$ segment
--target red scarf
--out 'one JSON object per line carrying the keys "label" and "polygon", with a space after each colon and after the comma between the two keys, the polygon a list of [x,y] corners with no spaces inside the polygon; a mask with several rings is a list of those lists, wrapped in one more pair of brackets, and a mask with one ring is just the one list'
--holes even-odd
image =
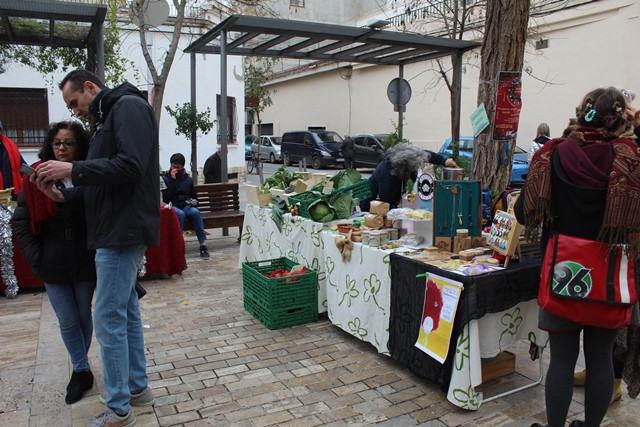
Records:
{"label": "red scarf", "polygon": [[578,128],[571,133],[565,143],[560,145],[566,139],[560,138],[551,140],[536,152],[531,162],[527,178],[524,205],[527,238],[537,236],[541,225],[553,226],[553,217],[551,211],[551,157],[557,147],[561,155],[571,154],[562,161],[563,167],[574,183],[587,186],[600,187],[608,187],[603,221],[597,240],[613,244],[630,244],[630,249],[636,255],[640,254],[640,170],[640,148],[635,142],[600,129]]}
{"label": "red scarf", "polygon": [[[57,208],[54,202],[45,194],[38,189],[37,186],[29,181],[29,177],[25,174],[22,179],[23,189],[25,200],[29,214],[32,234],[37,236],[41,231],[42,223],[47,220],[53,217],[57,214]],[[40,160],[32,165],[34,168],[44,161]]]}
{"label": "red scarf", "polygon": [[[20,169],[21,159],[20,154],[18,148],[14,142],[3,134],[0,134],[0,140],[2,144],[5,148],[7,152],[11,165],[14,193],[17,197],[22,186],[22,183],[20,175]],[[1,173],[0,176],[0,188],[5,189],[4,185]]]}

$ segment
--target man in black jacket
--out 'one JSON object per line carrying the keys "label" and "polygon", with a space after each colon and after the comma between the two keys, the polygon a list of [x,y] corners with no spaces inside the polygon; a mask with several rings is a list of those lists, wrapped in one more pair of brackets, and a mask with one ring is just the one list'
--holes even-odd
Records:
{"label": "man in black jacket", "polygon": [[113,89],[107,88],[95,74],[84,70],[76,70],[68,74],[59,85],[65,102],[74,115],[83,117],[96,126],[86,160],[69,162],[49,161],[40,164],[36,170],[38,187],[56,201],[64,201],[64,197],[52,184],[58,179],[71,178],[74,186],[85,186],[85,205],[87,221],[88,248],[96,250],[97,285],[94,311],[95,333],[100,344],[104,373],[105,392],[100,397],[108,407],[94,419],[90,426],[133,425],[136,417],[130,406],[151,406],[155,401],[152,391],[148,386],[143,333],[135,285],[138,267],[148,245],[157,246],[159,242],[160,219],[158,181],[159,147],[157,123],[153,111],[141,92],[128,82]]}
{"label": "man in black jacket", "polygon": [[355,164],[354,160],[355,154],[355,140],[348,135],[346,135],[341,145],[341,150],[343,154],[344,160],[345,169],[355,168]]}

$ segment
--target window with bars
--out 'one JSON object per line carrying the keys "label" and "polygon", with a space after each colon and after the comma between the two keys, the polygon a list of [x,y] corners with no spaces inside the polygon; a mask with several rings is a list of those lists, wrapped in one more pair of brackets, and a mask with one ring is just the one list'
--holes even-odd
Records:
{"label": "window with bars", "polygon": [[42,142],[49,126],[48,105],[47,89],[31,88],[0,88],[0,120],[3,124],[3,130],[5,135],[10,138],[19,146],[39,146]]}
{"label": "window with bars", "polygon": [[303,0],[290,0],[290,7],[295,7],[304,8],[305,6],[305,1]]}

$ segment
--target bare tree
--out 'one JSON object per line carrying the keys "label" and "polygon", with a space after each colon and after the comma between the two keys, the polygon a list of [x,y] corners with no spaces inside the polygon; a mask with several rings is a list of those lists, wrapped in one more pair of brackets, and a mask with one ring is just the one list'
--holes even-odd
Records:
{"label": "bare tree", "polygon": [[149,3],[148,0],[144,0],[136,2],[132,2],[130,12],[133,20],[139,23],[139,29],[138,33],[144,58],[151,75],[153,83],[153,101],[152,105],[156,119],[159,123],[162,111],[164,93],[169,73],[171,69],[182,31],[184,20],[185,10],[188,0],[171,0],[176,10],[176,16],[173,22],[173,31],[169,47],[163,56],[162,65],[160,72],[158,70],[149,51],[146,40],[148,31],[150,27],[145,20],[145,10]]}
{"label": "bare tree", "polygon": [[507,187],[510,181],[510,174],[515,144],[515,134],[510,141],[492,141],[493,118],[496,106],[497,79],[500,71],[518,71],[522,70],[528,23],[530,0],[519,0],[514,2],[501,0],[487,0],[485,28],[481,59],[480,82],[478,92],[478,105],[484,104],[491,124],[476,139],[472,164],[472,179],[482,181],[483,187],[498,191]]}
{"label": "bare tree", "polygon": [[[396,8],[405,9],[403,13],[392,18],[392,25],[405,32],[417,32],[434,36],[460,40],[466,37],[479,37],[484,23],[483,18],[486,5],[486,0],[469,1],[449,0],[402,0],[395,3]],[[458,157],[458,131],[460,124],[460,112],[456,107],[454,88],[462,86],[458,74],[452,71],[461,65],[455,55],[449,58],[435,60],[427,71],[433,72],[434,78],[429,81],[423,90],[427,92],[441,87],[441,80],[449,91],[450,104],[452,113],[451,120],[451,134],[454,139],[452,147],[454,159]]]}

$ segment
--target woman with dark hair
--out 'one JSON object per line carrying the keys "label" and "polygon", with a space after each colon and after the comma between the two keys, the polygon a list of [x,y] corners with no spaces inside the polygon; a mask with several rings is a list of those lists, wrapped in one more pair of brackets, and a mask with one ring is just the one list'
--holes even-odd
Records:
{"label": "woman with dark hair", "polygon": [[[71,404],[81,399],[84,393],[93,387],[93,375],[90,369],[88,354],[93,333],[92,312],[91,305],[96,282],[94,257],[96,253],[87,249],[87,236],[82,187],[73,187],[70,179],[60,180],[54,185],[67,196],[65,203],[55,203],[37,188],[28,176],[24,174],[23,185],[13,217],[14,233],[24,257],[32,268],[34,275],[43,281],[50,301],[58,319],[62,338],[70,357],[73,367],[73,373],[67,388],[66,403]],[[40,161],[34,163],[34,167],[43,161],[54,160],[69,162],[84,159],[88,150],[89,138],[82,125],[75,121],[65,121],[51,124],[39,154]]]}
{"label": "woman with dark hair", "polygon": [[[536,152],[531,163],[525,186],[514,208],[517,220],[526,225],[525,237],[540,236],[543,256],[550,236],[555,232],[570,236],[626,247],[630,256],[637,258],[640,251],[640,178],[640,148],[635,142],[620,136],[625,131],[628,121],[632,122],[636,136],[640,133],[640,113],[628,106],[622,93],[614,87],[593,90],[586,95],[576,110],[577,126],[566,138],[552,139]],[[539,315],[539,327],[549,332],[550,362],[545,385],[546,414],[549,426],[564,426],[572,399],[575,366],[579,353],[582,332],[586,369],[585,394],[585,421],[575,420],[569,426],[598,426],[606,414],[614,388],[614,370],[611,356],[617,329],[588,325],[569,320],[570,314],[558,315],[541,308]]]}

